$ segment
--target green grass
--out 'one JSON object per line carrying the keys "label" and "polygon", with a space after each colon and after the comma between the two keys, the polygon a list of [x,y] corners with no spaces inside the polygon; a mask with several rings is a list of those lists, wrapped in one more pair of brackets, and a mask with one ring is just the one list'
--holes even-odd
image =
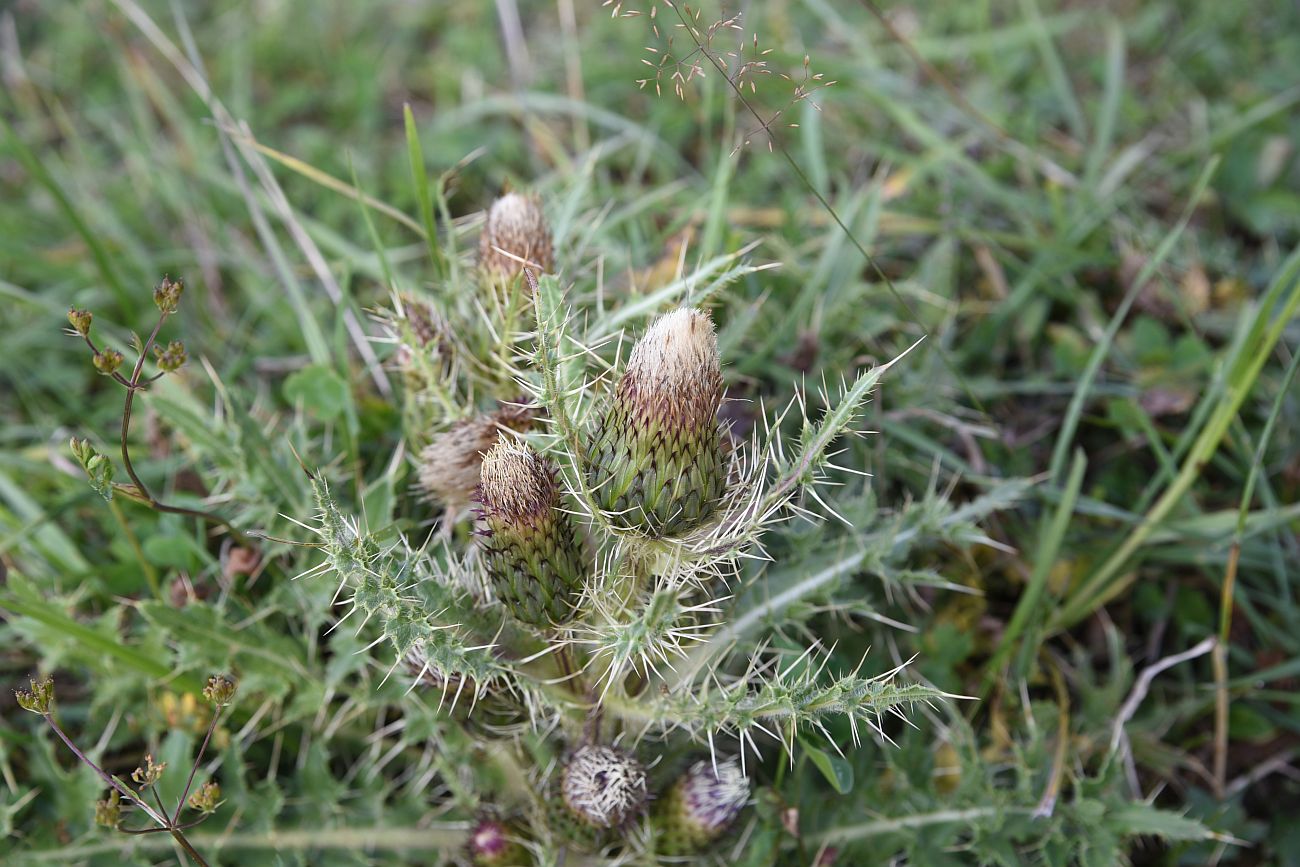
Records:
{"label": "green grass", "polygon": [[[845,716],[761,745],[738,864],[809,864],[827,846],[845,863],[1260,864],[1294,860],[1300,642],[1300,402],[1295,384],[1300,298],[1300,15],[1292,4],[1145,3],[1084,6],[1037,0],[884,6],[892,34],[864,2],[770,0],[746,9],[743,36],[757,32],[772,70],[801,78],[803,57],[835,84],[792,103],[790,81],[760,74],[742,101],[708,60],[682,100],[641,87],[650,24],[578,2],[173,4],[152,0],[87,0],[0,8],[0,636],[5,684],[53,672],[61,725],[105,768],[126,777],[148,751],[168,759],[176,795],[208,718],[176,710],[217,670],[237,673],[241,692],[199,773],[221,781],[225,802],[191,840],[214,863],[419,863],[456,856],[466,825],[486,802],[514,811],[560,748],[540,735],[495,742],[398,673],[378,623],[344,623],[333,576],[292,578],[322,562],[305,529],[318,508],[309,467],[378,545],[425,541],[441,511],[415,495],[412,455],[451,420],[518,393],[511,365],[565,409],[558,448],[581,451],[588,400],[571,389],[617,367],[652,316],[685,302],[713,310],[737,426],[774,421],[799,391],[807,405],[780,418],[790,479],[818,467],[837,483],[798,503],[828,521],[790,521],[763,539],[771,561],[746,563],[717,626],[665,682],[678,687],[710,672],[739,675],[758,641],[784,668],[816,639],[827,647],[826,680],[909,664],[902,678],[972,699],[918,706],[855,749]],[[39,863],[177,863],[166,834],[132,838],[93,825],[101,783],[4,690],[0,695],[0,847]],[[130,442],[136,469],[159,500],[211,511],[257,539],[261,563],[250,575],[231,569],[232,539],[211,524],[92,491],[67,442],[81,436],[115,462],[124,394],[65,332],[69,304],[94,311],[96,339],[127,353],[158,317],[149,292],[164,274],[185,278],[186,296],[161,338],[185,340],[190,364],[137,397]],[[554,231],[561,277],[532,309],[495,307],[472,288],[479,215],[505,185],[539,193]],[[381,325],[399,296],[437,304],[467,361],[450,382],[419,389],[398,369]],[[622,700],[608,711],[625,724],[691,714],[674,701]],[[706,747],[680,732],[663,741],[657,785]],[[519,5],[528,58],[507,51],[497,8]],[[1144,680],[1141,673],[1213,637],[1222,643]],[[780,109],[771,149],[754,127]],[[870,473],[867,479],[820,464],[829,441],[838,465]],[[666,35],[676,14],[660,2],[656,20]],[[873,434],[833,437],[848,422]],[[899,358],[878,381],[868,368]]]}

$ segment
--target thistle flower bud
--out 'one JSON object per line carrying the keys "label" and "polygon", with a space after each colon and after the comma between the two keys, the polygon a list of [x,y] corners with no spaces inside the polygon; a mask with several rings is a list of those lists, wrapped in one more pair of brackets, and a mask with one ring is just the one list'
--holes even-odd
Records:
{"label": "thistle flower bud", "polygon": [[78,334],[82,336],[87,336],[90,330],[93,319],[93,315],[90,311],[77,308],[74,306],[69,308],[68,315],[68,319],[73,330]]}
{"label": "thistle flower bud", "polygon": [[153,299],[160,312],[164,314],[171,314],[176,312],[183,289],[183,282],[179,280],[173,281],[170,277],[165,277],[153,291]]}
{"label": "thistle flower bud", "polygon": [[473,867],[524,867],[532,863],[525,848],[515,839],[507,825],[495,818],[483,817],[475,823],[466,842],[466,853]]}
{"label": "thistle flower bud", "polygon": [[681,308],[656,320],[634,347],[627,366],[597,424],[586,471],[599,503],[607,511],[617,514],[624,525],[650,536],[674,535],[691,530],[708,518],[724,493],[725,462],[717,417],[723,390],[716,336],[709,314],[690,308]]}
{"label": "thistle flower bud", "polygon": [[431,498],[453,507],[463,505],[471,500],[479,483],[483,456],[496,442],[502,428],[520,431],[527,430],[532,420],[532,408],[521,404],[503,404],[497,411],[461,421],[437,436],[420,453],[417,471],[419,488]]}
{"label": "thistle flower bud", "polygon": [[480,267],[487,275],[508,280],[520,274],[524,266],[518,259],[526,260],[534,269],[546,274],[553,270],[553,253],[550,229],[537,198],[515,193],[507,193],[496,200],[490,208],[484,229],[480,237]]}
{"label": "thistle flower bud", "polygon": [[111,375],[117,371],[123,363],[124,357],[120,351],[109,348],[96,353],[93,357],[92,361],[97,371],[105,375]]}
{"label": "thistle flower bud", "polygon": [[647,778],[643,765],[632,756],[614,748],[594,745],[581,747],[573,755],[563,771],[561,790],[565,805],[572,815],[588,825],[600,828],[609,828],[621,825],[640,813],[648,799]]}
{"label": "thistle flower bud", "polygon": [[542,628],[565,622],[571,616],[574,599],[582,589],[585,572],[582,554],[569,516],[563,510],[554,467],[525,444],[502,438],[484,456],[477,494],[487,570],[498,598],[521,621]]}
{"label": "thistle flower bud", "polygon": [[666,795],[655,805],[654,822],[659,831],[658,851],[663,855],[685,855],[700,851],[718,839],[734,821],[749,798],[751,784],[735,760],[731,759],[714,767],[710,761],[697,762],[678,778]]}

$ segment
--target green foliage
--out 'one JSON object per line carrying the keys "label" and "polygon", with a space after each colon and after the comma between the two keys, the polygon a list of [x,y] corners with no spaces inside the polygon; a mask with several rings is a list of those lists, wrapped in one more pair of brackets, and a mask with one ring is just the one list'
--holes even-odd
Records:
{"label": "green foliage", "polygon": [[[209,864],[454,863],[476,823],[499,820],[540,863],[654,863],[669,845],[648,814],[597,835],[577,826],[555,788],[575,747],[615,741],[647,767],[649,791],[664,796],[698,763],[737,758],[753,788],[747,807],[698,860],[755,867],[783,864],[1221,864],[1278,862],[1297,847],[1291,816],[1300,641],[1296,360],[1300,298],[1295,7],[1158,2],[1082,11],[1064,3],[894,5],[768,2],[721,28],[730,7],[704,2],[696,31],[679,3],[241,3],[228,10],[116,0],[18,5],[0,19],[0,637],[7,649],[0,729],[0,847],[14,863],[163,864],[185,857],[170,834],[124,835],[148,816],[74,756],[47,719],[110,775],[167,764],[157,791],[209,820],[186,836]],[[635,341],[658,316],[684,304],[711,312],[721,350],[728,473],[722,499],[669,533],[630,532],[586,471],[598,421]],[[510,430],[558,466],[563,498],[591,564],[568,623],[519,622],[494,598],[471,513],[416,492],[416,455],[440,432],[523,399],[537,405],[536,419]],[[555,274],[488,285],[473,268],[480,215],[504,187],[537,193],[554,234]],[[236,675],[239,693],[218,716],[203,698],[214,670]],[[213,723],[192,787],[184,777]]]}

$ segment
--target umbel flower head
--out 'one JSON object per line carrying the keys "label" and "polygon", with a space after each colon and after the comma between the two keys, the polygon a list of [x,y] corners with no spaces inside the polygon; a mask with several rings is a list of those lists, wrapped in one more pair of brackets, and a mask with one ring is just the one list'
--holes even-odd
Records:
{"label": "umbel flower head", "polygon": [[527,851],[513,836],[508,826],[498,819],[485,815],[473,825],[466,843],[466,850],[470,863],[476,867],[524,867],[532,863]]}
{"label": "umbel flower head", "polygon": [[735,760],[731,759],[715,766],[709,761],[699,761],[679,777],[665,796],[655,805],[654,822],[659,832],[658,852],[668,855],[685,855],[700,851],[718,839],[734,821],[750,797],[750,783]]}
{"label": "umbel flower head", "polygon": [[577,595],[581,592],[585,575],[584,561],[570,516],[563,510],[554,467],[526,444],[502,437],[483,457],[478,495],[486,568],[496,595],[517,619],[541,629],[568,621]]}
{"label": "umbel flower head", "polygon": [[520,259],[527,261],[534,272],[549,273],[553,270],[553,250],[550,229],[537,198],[511,192],[500,197],[491,206],[480,239],[479,264],[483,272],[490,276],[509,280],[520,274],[524,267]]}
{"label": "umbel flower head", "polygon": [[592,745],[578,748],[563,770],[561,790],[565,806],[572,815],[587,825],[604,829],[622,825],[642,811],[648,799],[647,777],[643,765],[632,756],[612,747]]}
{"label": "umbel flower head", "polygon": [[626,370],[598,420],[586,472],[601,508],[618,515],[624,526],[650,536],[676,535],[691,530],[708,518],[725,492],[725,460],[717,417],[723,390],[716,336],[709,314],[693,308],[681,308],[658,318],[633,348]]}
{"label": "umbel flower head", "polygon": [[483,456],[496,442],[502,428],[520,431],[526,430],[532,421],[532,408],[518,404],[503,404],[497,411],[462,420],[438,435],[420,452],[417,470],[419,488],[430,498],[454,507],[462,506],[471,500],[479,483]]}

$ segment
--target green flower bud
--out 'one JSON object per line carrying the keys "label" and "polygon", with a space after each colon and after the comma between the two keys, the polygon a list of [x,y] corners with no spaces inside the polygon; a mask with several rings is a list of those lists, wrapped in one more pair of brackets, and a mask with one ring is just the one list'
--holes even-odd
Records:
{"label": "green flower bud", "polygon": [[160,369],[168,373],[173,372],[183,366],[187,359],[187,353],[182,342],[174,339],[168,343],[166,347],[154,347],[155,356]]}
{"label": "green flower bud", "polygon": [[691,308],[681,308],[657,319],[633,348],[626,370],[598,421],[588,459],[587,476],[602,509],[615,514],[625,527],[653,537],[682,534],[700,525],[711,515],[725,491],[725,459],[717,416],[724,390],[714,327],[707,313]]}
{"label": "green flower bud", "polygon": [[561,791],[565,805],[571,814],[585,824],[598,828],[609,828],[622,825],[643,811],[648,799],[647,779],[644,766],[632,756],[614,748],[603,746],[584,746],[575,752],[563,770]]}
{"label": "green flower bud", "polygon": [[233,699],[236,689],[235,683],[225,676],[220,674],[211,676],[203,690],[204,698],[218,707],[224,707],[229,705]]}
{"label": "green flower bud", "polygon": [[575,599],[582,590],[586,569],[570,516],[563,511],[554,467],[526,445],[503,437],[484,455],[477,495],[487,571],[498,599],[521,621],[543,629],[569,620]]}
{"label": "green flower bud", "polygon": [[206,815],[214,812],[221,805],[221,790],[219,784],[214,781],[207,781],[196,791],[191,794],[187,800],[188,807]]}
{"label": "green flower bud", "polygon": [[171,314],[176,312],[183,289],[183,282],[179,280],[173,281],[170,277],[165,277],[154,290],[153,297],[155,304],[162,314]]}
{"label": "green flower bud", "polygon": [[472,828],[466,843],[466,852],[473,867],[527,867],[533,863],[527,851],[512,834],[507,825],[495,818],[485,817],[479,819]]}
{"label": "green flower bud", "polygon": [[121,814],[120,795],[116,790],[111,790],[108,799],[97,801],[95,805],[94,821],[98,825],[109,828],[116,828],[120,821]]}
{"label": "green flower bud", "polygon": [[79,309],[74,306],[69,308],[68,315],[68,319],[74,331],[83,337],[88,335],[93,320],[93,316],[91,312],[83,309]]}
{"label": "green flower bud", "polygon": [[29,678],[30,690],[15,690],[15,695],[17,702],[22,709],[42,715],[48,715],[51,711],[54,699],[54,691],[52,677],[47,676],[40,680]]}
{"label": "green flower bud", "polygon": [[510,280],[520,274],[524,267],[520,259],[526,260],[535,272],[550,273],[554,267],[551,232],[537,198],[514,193],[507,193],[496,200],[489,210],[485,226],[480,237],[480,269],[491,278]]}
{"label": "green flower bud", "polygon": [[719,838],[735,820],[749,798],[750,784],[735,759],[717,765],[716,772],[711,761],[699,761],[678,778],[666,795],[656,803],[653,820],[659,833],[657,847],[661,855],[687,855],[701,851]]}
{"label": "green flower bud", "polygon": [[109,348],[96,353],[93,357],[93,363],[97,371],[105,375],[111,375],[117,371],[123,363],[124,357],[120,351]]}
{"label": "green flower bud", "polygon": [[93,489],[106,500],[112,500],[114,469],[112,463],[87,440],[72,438],[70,442],[72,452],[85,471]]}

